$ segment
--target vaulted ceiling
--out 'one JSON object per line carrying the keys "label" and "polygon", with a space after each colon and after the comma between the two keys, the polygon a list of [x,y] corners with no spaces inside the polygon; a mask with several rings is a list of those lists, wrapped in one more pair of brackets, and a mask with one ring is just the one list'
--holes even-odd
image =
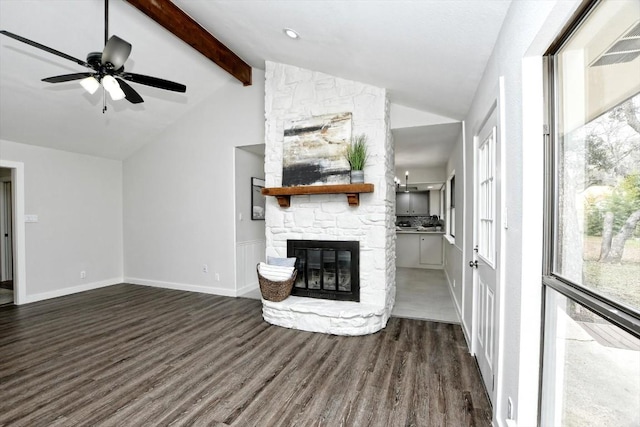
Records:
{"label": "vaulted ceiling", "polygon": [[[279,0],[174,0],[175,4],[253,67],[263,69],[265,60],[290,64],[389,89],[391,102],[457,120],[463,119],[469,107],[509,6],[510,0],[406,0],[389,1],[315,0],[301,1]],[[52,85],[40,81],[44,77],[84,71],[81,66],[0,35],[0,138],[9,140],[118,159],[126,158],[156,134],[213,94],[220,86],[239,82],[131,5],[121,0],[111,0],[109,30],[134,45],[126,70],[180,82],[188,86],[185,94],[164,91],[140,85],[134,85],[146,103],[134,105],[124,101],[108,102],[109,111],[101,114],[102,98],[99,94],[89,95],[75,82]],[[20,35],[82,59],[91,51],[101,51],[104,43],[103,0],[0,0],[0,28]],[[299,41],[284,37],[283,28],[292,28],[300,34]]]}

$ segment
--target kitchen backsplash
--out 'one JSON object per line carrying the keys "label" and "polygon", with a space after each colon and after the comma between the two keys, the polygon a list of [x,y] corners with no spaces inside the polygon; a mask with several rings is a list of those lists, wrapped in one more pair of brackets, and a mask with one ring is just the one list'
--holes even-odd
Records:
{"label": "kitchen backsplash", "polygon": [[[409,222],[409,227],[417,227],[422,226],[426,223],[427,224],[432,222],[432,216],[397,216],[396,219],[396,226],[401,222]],[[440,220],[443,228],[444,226],[444,221]]]}

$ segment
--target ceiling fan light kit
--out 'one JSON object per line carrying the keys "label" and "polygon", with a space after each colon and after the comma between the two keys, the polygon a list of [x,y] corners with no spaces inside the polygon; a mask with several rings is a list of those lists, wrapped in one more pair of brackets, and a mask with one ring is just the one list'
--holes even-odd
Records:
{"label": "ceiling fan light kit", "polygon": [[[105,0],[105,45],[102,52],[92,52],[88,54],[86,62],[49,47],[4,30],[0,30],[0,34],[4,35],[47,52],[71,61],[90,69],[92,72],[83,72],[50,77],[41,80],[50,83],[59,83],[79,80],[83,88],[92,95],[102,86],[109,94],[113,101],[125,99],[134,104],[145,102],[143,98],[128,84],[124,80],[161,89],[184,93],[186,89],[185,85],[167,80],[135,73],[125,72],[124,65],[132,50],[132,45],[126,41],[115,35],[108,37],[108,0]],[[103,114],[106,110],[106,100],[103,104]]]}
{"label": "ceiling fan light kit", "polygon": [[100,84],[96,78],[92,76],[84,78],[79,82],[82,86],[88,93],[93,94],[97,91],[100,86]]}
{"label": "ceiling fan light kit", "polygon": [[119,84],[113,76],[109,75],[105,75],[102,79],[102,84],[105,89],[109,94],[114,101],[120,100],[125,98],[125,93],[121,88]]}

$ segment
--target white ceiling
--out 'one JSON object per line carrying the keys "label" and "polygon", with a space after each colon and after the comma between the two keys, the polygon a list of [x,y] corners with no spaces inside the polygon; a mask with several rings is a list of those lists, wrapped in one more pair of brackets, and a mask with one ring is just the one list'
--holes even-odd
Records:
{"label": "white ceiling", "polygon": [[[395,165],[397,170],[428,168],[438,167],[445,165],[455,144],[460,137],[462,128],[461,123],[453,123],[395,129],[393,133],[396,144]],[[400,149],[397,148],[399,143]]]}
{"label": "white ceiling", "polygon": [[[265,60],[290,64],[386,88],[392,102],[460,121],[467,113],[511,0],[400,0],[394,1],[372,0],[297,1],[285,0],[174,0],[174,2],[253,67],[263,69]],[[53,85],[39,81],[44,77],[84,71],[81,66],[0,35],[0,138],[20,142],[118,159],[127,157],[173,122],[215,92],[217,88],[236,80],[130,5],[120,0],[112,0],[110,8],[110,32],[132,43],[133,49],[125,68],[129,71],[155,76],[187,84],[187,94],[181,94],[133,84],[146,102],[135,106],[123,100],[112,105],[106,114],[101,113],[101,95],[88,95],[75,81]],[[0,0],[0,28],[44,44],[84,60],[88,52],[103,50],[103,0]],[[422,137],[415,130],[394,131],[397,153],[402,154],[404,133],[411,137],[414,150]],[[286,38],[281,31],[285,26],[295,29],[302,37],[296,41]]]}

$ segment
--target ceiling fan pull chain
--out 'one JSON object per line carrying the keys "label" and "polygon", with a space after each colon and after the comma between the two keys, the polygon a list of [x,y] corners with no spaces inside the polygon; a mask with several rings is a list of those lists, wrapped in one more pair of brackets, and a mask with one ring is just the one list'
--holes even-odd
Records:
{"label": "ceiling fan pull chain", "polygon": [[107,110],[106,97],[106,91],[103,86],[103,106],[102,113],[105,114]]}
{"label": "ceiling fan pull chain", "polygon": [[108,29],[109,9],[109,0],[105,0],[105,27],[104,40],[104,44],[106,45],[108,41]]}

